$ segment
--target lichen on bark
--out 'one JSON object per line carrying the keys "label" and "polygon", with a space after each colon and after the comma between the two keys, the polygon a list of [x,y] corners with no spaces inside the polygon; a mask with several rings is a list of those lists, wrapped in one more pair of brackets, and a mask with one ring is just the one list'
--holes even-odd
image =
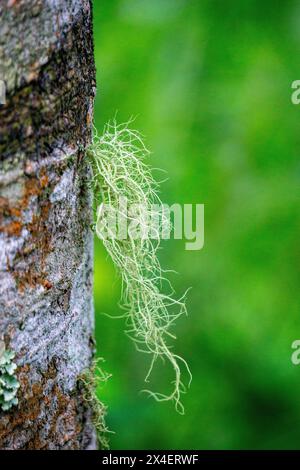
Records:
{"label": "lichen on bark", "polygon": [[83,150],[91,140],[91,121],[95,84],[92,35],[91,6],[88,0],[10,0],[1,3],[0,42],[0,79],[4,79],[6,86],[6,104],[0,108],[0,339],[5,341],[6,348],[15,351],[20,386],[18,407],[5,412],[0,412],[0,449],[80,449],[95,448],[96,444],[91,411],[83,398],[84,392],[78,384],[78,376],[90,365],[94,349],[93,341],[92,269],[91,198],[86,182],[88,169]]}

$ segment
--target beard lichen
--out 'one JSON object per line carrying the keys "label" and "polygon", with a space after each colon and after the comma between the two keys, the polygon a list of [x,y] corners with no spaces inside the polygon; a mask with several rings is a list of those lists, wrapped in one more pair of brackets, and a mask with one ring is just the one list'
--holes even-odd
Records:
{"label": "beard lichen", "polygon": [[107,408],[103,402],[98,397],[99,390],[103,384],[109,379],[111,375],[104,371],[100,364],[103,360],[101,357],[93,360],[91,367],[82,372],[78,379],[79,383],[83,388],[83,400],[90,408],[92,412],[92,421],[95,428],[98,442],[101,450],[109,450],[109,441],[107,435],[112,432],[107,428],[106,421]]}
{"label": "beard lichen", "polygon": [[18,404],[18,399],[16,395],[20,385],[15,375],[16,370],[17,366],[13,361],[15,354],[13,351],[5,349],[4,342],[0,341],[0,406],[3,411],[7,411]]}
{"label": "beard lichen", "polygon": [[[174,378],[172,391],[168,394],[159,393],[148,390],[142,390],[159,401],[174,401],[176,410],[183,415],[184,408],[181,402],[181,394],[187,391],[182,379],[182,368],[186,370],[189,378],[188,385],[190,385],[191,373],[185,360],[173,352],[169,341],[176,338],[170,329],[181,315],[186,314],[185,295],[178,299],[173,297],[174,292],[160,265],[157,254],[160,245],[161,229],[157,230],[153,237],[136,238],[129,230],[125,239],[104,235],[101,225],[102,210],[106,206],[114,207],[116,212],[120,211],[118,203],[122,197],[131,205],[143,207],[142,211],[137,210],[129,213],[118,213],[133,226],[144,227],[149,216],[153,218],[153,207],[161,207],[161,202],[158,193],[159,185],[152,175],[152,171],[145,161],[149,153],[140,134],[128,128],[128,124],[118,125],[114,122],[106,126],[101,137],[95,130],[93,142],[87,152],[92,169],[92,184],[96,214],[95,232],[102,241],[122,280],[121,304],[125,312],[126,333],[133,341],[138,351],[151,355],[150,366],[144,382],[147,382],[157,360],[168,361],[173,368]],[[167,222],[162,215],[160,220],[161,228]]]}

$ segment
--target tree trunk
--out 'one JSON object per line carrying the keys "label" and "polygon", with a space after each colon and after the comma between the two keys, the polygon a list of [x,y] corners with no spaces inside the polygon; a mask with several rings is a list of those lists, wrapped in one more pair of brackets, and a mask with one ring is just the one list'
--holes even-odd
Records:
{"label": "tree trunk", "polygon": [[0,411],[0,449],[92,449],[96,447],[91,411],[83,399],[84,392],[78,378],[83,370],[89,367],[93,351],[92,267],[91,201],[86,182],[88,170],[83,154],[85,146],[90,142],[95,77],[92,35],[91,6],[89,0],[0,0],[0,77],[6,84],[6,103],[0,107],[0,339],[4,340],[7,348],[16,352],[17,376],[20,384],[18,405],[9,411]]}

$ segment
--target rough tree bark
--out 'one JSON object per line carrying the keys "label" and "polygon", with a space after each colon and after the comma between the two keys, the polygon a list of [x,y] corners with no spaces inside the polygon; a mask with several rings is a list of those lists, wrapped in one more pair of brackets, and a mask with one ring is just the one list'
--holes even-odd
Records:
{"label": "rough tree bark", "polygon": [[96,446],[90,410],[83,399],[83,391],[77,378],[90,363],[93,350],[92,249],[90,198],[86,183],[87,167],[82,153],[91,136],[91,120],[95,82],[92,35],[91,6],[89,0],[0,0],[0,79],[4,79],[6,86],[6,104],[0,106],[0,339],[4,339],[7,348],[15,351],[20,384],[19,405],[6,412],[0,411],[0,449],[88,449]]}

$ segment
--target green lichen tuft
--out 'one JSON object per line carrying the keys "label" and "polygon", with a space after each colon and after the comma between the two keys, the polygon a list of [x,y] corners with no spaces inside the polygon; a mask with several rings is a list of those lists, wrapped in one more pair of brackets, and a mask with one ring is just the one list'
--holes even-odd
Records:
{"label": "green lichen tuft", "polygon": [[99,445],[102,450],[109,450],[109,441],[107,436],[111,431],[107,428],[106,421],[107,408],[98,397],[99,390],[103,384],[109,379],[111,375],[105,372],[99,364],[103,361],[102,357],[94,360],[90,368],[83,371],[78,380],[83,388],[83,401],[91,408],[93,415],[93,422],[96,432]]}
{"label": "green lichen tuft", "polygon": [[15,375],[16,370],[17,366],[13,361],[15,355],[14,351],[6,350],[2,347],[2,351],[0,351],[0,406],[3,411],[7,411],[18,404],[17,392],[20,385]]}
{"label": "green lichen tuft", "polygon": [[[176,410],[183,415],[184,411],[180,396],[186,389],[182,377],[183,368],[189,377],[188,386],[191,380],[191,373],[185,360],[173,352],[173,347],[170,341],[175,338],[171,330],[175,322],[181,315],[186,314],[185,295],[178,299],[174,298],[173,291],[157,256],[160,244],[160,229],[153,239],[149,237],[136,238],[129,230],[125,239],[104,236],[98,224],[102,216],[102,210],[105,206],[114,207],[117,214],[126,219],[127,224],[144,228],[147,224],[147,220],[153,216],[153,207],[161,207],[158,184],[153,177],[151,170],[145,161],[149,153],[140,134],[136,131],[129,129],[127,124],[118,125],[114,123],[107,125],[102,136],[98,136],[95,130],[94,140],[87,153],[92,167],[92,184],[97,212],[96,234],[102,241],[108,253],[115,265],[122,279],[122,305],[125,311],[126,333],[134,342],[137,349],[150,355],[151,361],[148,373],[145,379],[146,383],[157,360],[167,361],[174,370],[173,389],[167,394],[143,390],[159,401],[174,401]],[[144,210],[126,214],[117,207],[120,197],[126,199],[129,205],[143,208]],[[166,222],[162,217],[161,228]],[[158,208],[158,219],[161,215]]]}

